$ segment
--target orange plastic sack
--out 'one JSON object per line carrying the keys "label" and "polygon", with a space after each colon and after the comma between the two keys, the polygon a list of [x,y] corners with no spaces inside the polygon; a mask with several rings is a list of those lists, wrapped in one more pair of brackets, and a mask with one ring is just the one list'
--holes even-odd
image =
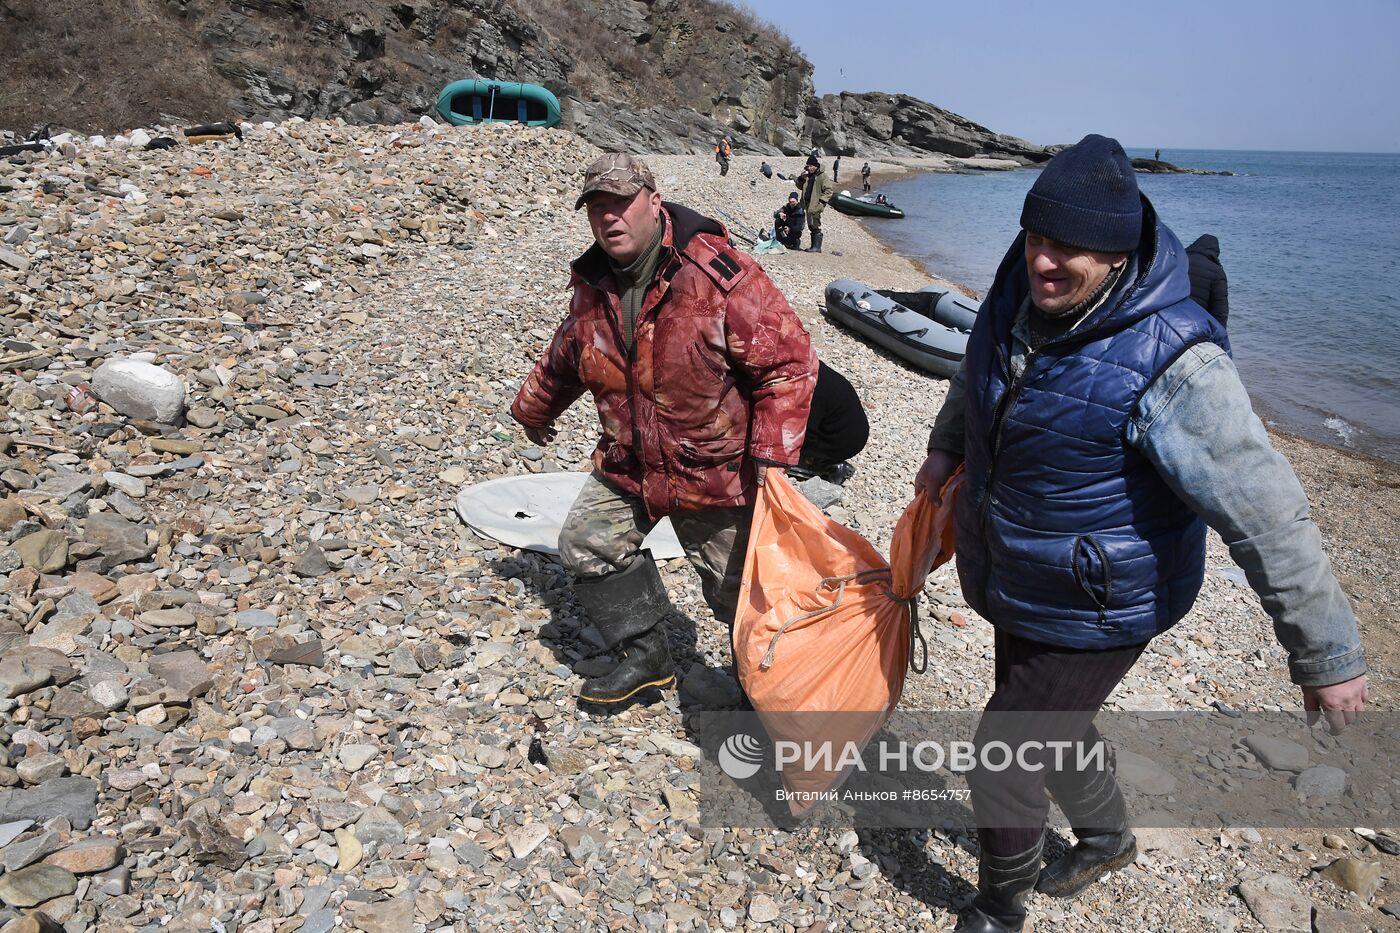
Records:
{"label": "orange plastic sack", "polygon": [[[917,627],[915,603],[927,574],[954,556],[954,505],[962,480],[961,467],[946,484],[938,507],[922,492],[906,509],[897,524],[891,546],[892,565],[861,535],[833,521],[776,473],[762,488],[753,518],[734,633],[734,653],[740,681],[774,742],[833,743],[838,752],[850,742],[861,749],[886,721],[899,700],[912,659],[920,672],[927,660],[927,648]],[[795,815],[812,805],[803,800],[840,782],[840,768],[819,766],[802,769],[783,768],[782,780],[793,795],[788,802]],[[922,658],[910,659],[917,642]]]}

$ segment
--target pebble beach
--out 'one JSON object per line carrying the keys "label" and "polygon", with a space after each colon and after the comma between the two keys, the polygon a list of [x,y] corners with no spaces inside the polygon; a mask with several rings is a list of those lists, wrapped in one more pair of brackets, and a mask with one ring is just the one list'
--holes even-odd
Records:
{"label": "pebble beach", "polygon": [[[0,162],[0,534],[0,933],[64,930],[414,933],[425,930],[951,930],[976,885],[975,843],[965,831],[725,829],[698,824],[698,754],[681,723],[684,708],[737,703],[724,631],[711,620],[685,561],[666,562],[681,687],[609,715],[578,709],[575,693],[600,648],[556,562],[476,536],[455,517],[452,500],[463,485],[506,475],[587,469],[597,418],[586,399],[567,412],[551,447],[532,447],[506,409],[567,308],[568,264],[591,240],[573,201],[596,148],[560,130],[293,122],[244,126],[244,139],[153,151],[92,138]],[[1351,828],[1284,831],[1228,826],[1215,831],[1143,829],[1139,861],[1069,902],[1032,897],[1035,930],[1400,930],[1400,860]],[[858,221],[827,210],[825,254],[782,253],[759,260],[809,327],[822,358],[848,377],[865,400],[872,436],[831,515],[886,550],[946,387],[823,318],[823,287],[837,277],[914,290],[929,274],[881,246]],[[1154,643],[1108,704],[1125,710],[1298,707],[1270,622],[1213,535],[1205,587],[1191,617]],[[1361,619],[1374,707],[1395,708],[1400,470],[1384,462],[1276,434],[1309,494],[1330,558]],[[950,566],[924,587],[928,673],[910,676],[902,705],[914,709],[979,709],[992,687],[992,629],[965,606]],[[663,196],[719,218],[746,236],[769,225],[792,183],[759,174],[759,156],[737,155],[726,177],[707,156],[649,157]],[[100,365],[139,354],[184,381],[184,420],[177,426],[119,411],[91,389]],[[859,159],[843,159],[841,187],[859,191]],[[775,170],[795,175],[803,160],[768,158]],[[872,164],[882,178],[910,167]]]}

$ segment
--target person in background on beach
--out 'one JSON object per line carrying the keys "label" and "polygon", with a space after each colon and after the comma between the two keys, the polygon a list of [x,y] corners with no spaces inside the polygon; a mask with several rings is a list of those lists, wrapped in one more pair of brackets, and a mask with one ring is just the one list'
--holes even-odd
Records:
{"label": "person in background on beach", "polygon": [[761,174],[766,178],[772,179],[773,175],[773,170],[769,163],[766,160],[761,163],[760,170]]}
{"label": "person in background on beach", "polygon": [[834,189],[833,183],[822,170],[817,156],[813,155],[807,158],[803,174],[798,177],[797,183],[802,192],[801,202],[806,214],[808,227],[811,235],[811,243],[807,251],[820,253],[822,249],[823,235],[821,229],[821,213],[829,202]]}
{"label": "person in background on beach", "polygon": [[715,159],[720,167],[720,172],[721,176],[727,175],[732,154],[732,146],[728,137],[721,136],[715,147]]}
{"label": "person in background on beach", "polygon": [[1161,152],[1160,148],[1155,150],[1154,157],[1154,161],[1161,161]]}
{"label": "person in background on beach", "polygon": [[1223,326],[1227,325],[1229,312],[1228,305],[1228,287],[1227,278],[1219,259],[1220,249],[1218,239],[1212,234],[1202,234],[1185,250],[1188,259],[1192,299],[1211,314]]}
{"label": "person in background on beach", "polygon": [[833,184],[839,184],[839,175],[841,156],[837,155],[833,162],[833,171],[832,176]]}
{"label": "person in background on beach", "polygon": [[626,154],[607,154],[590,165],[575,209],[585,207],[595,243],[572,264],[572,297],[567,315],[514,399],[510,412],[534,444],[547,447],[555,438],[554,422],[586,391],[592,393],[602,427],[591,472],[563,524],[558,543],[562,562],[575,575],[575,595],[617,661],[615,669],[584,681],[579,699],[596,703],[620,703],[647,687],[668,685],[675,678],[663,618],[671,608],[655,564],[640,548],[644,536],[662,517],[669,516],[717,620],[733,625],[755,495],[767,469],[784,470],[798,463],[818,367],[807,331],[778,288],[750,256],[729,246],[724,226],[682,205],[664,202],[646,162]]}
{"label": "person in background on beach", "polygon": [[871,173],[871,168],[869,163],[865,162],[862,167],[861,172],[863,191],[868,192],[872,189],[869,180]]}
{"label": "person in background on beach", "polygon": [[798,465],[787,472],[796,480],[804,480],[816,476],[833,484],[842,485],[855,474],[855,468],[849,461],[864,449],[869,440],[869,422],[859,395],[844,375],[823,362],[819,362],[819,370],[811,402],[804,443]]}
{"label": "person in background on beach", "polygon": [[[1193,301],[1181,244],[1139,192],[1131,163],[1117,141],[1091,134],[1050,161],[1025,197],[1019,235],[1001,263],[933,429],[915,486],[936,496],[960,462],[967,470],[957,503],[957,567],[964,597],[995,629],[995,685],[976,739],[1019,742],[998,732],[1004,711],[1034,711],[1034,740],[1100,743],[1092,719],[1150,642],[1188,613],[1204,580],[1207,524],[1219,533],[1269,614],[1310,718],[1323,714],[1335,733],[1353,721],[1367,700],[1366,666],[1354,614],[1332,571],[1303,490],[1287,461],[1272,449],[1230,357],[1224,327]],[[980,839],[979,893],[957,929],[961,933],[1022,931],[1029,891],[1071,898],[1105,873],[1133,863],[1137,846],[1112,768],[1056,770],[1032,753],[1004,771],[975,770],[969,776]],[[1048,790],[1070,821],[1078,843],[1058,860],[1041,868]]]}
{"label": "person in background on beach", "polygon": [[801,205],[799,192],[793,191],[789,195],[786,203],[774,212],[774,235],[784,247],[794,250],[799,249],[806,215],[805,210]]}

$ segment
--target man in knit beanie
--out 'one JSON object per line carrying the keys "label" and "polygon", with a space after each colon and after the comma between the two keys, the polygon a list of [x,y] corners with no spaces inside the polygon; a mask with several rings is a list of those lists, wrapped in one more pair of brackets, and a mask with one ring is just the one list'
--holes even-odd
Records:
{"label": "man in knit beanie", "polygon": [[807,214],[801,204],[801,194],[797,191],[791,191],[786,202],[774,212],[774,235],[787,249],[796,250],[800,248],[800,242]]}
{"label": "man in knit beanie", "polygon": [[[1092,134],[1048,163],[1024,199],[1020,233],[1000,265],[931,433],[927,458],[914,483],[937,497],[959,463],[966,471],[957,502],[957,564],[963,596],[995,629],[995,683],[976,737],[982,748],[995,741],[1029,753],[1001,772],[980,768],[969,775],[980,843],[978,894],[956,933],[1022,931],[1029,892],[1072,898],[1104,873],[1132,864],[1137,850],[1108,750],[1093,725],[1094,715],[1152,640],[1187,615],[1204,580],[1206,526],[1218,531],[1270,617],[1310,716],[1324,715],[1335,733],[1354,720],[1366,701],[1366,666],[1355,617],[1331,570],[1303,491],[1287,461],[1273,450],[1234,367],[1224,327],[1192,300],[1184,247],[1140,193],[1130,161],[1116,140]],[[1064,856],[1042,868],[1044,828],[1053,796],[1078,840]],[[1091,768],[1048,753],[1056,741],[1100,752]]]}

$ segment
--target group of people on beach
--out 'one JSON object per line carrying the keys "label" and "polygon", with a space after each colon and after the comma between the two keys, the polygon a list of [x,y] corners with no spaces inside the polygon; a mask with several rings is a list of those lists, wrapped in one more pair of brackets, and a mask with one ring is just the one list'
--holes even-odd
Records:
{"label": "group of people on beach", "polygon": [[[840,155],[834,160],[832,177],[828,179],[816,152],[808,156],[802,173],[794,180],[798,189],[790,192],[786,202],[774,212],[774,238],[790,250],[800,250],[804,224],[810,235],[810,244],[806,251],[821,253],[825,236],[821,226],[821,214],[829,203],[834,192],[839,171]],[[862,168],[865,190],[869,190],[870,167],[868,161]]]}
{"label": "group of people on beach", "polygon": [[[773,238],[790,250],[800,250],[804,227],[810,233],[809,245],[805,251],[819,253],[823,251],[824,233],[821,226],[821,215],[829,203],[839,181],[840,155],[835,156],[829,178],[822,165],[817,150],[813,150],[807,159],[802,172],[792,179],[797,188],[789,194],[787,200],[774,211]],[[732,151],[732,141],[722,136],[715,145],[715,157],[720,166],[722,176],[727,174]],[[863,164],[861,171],[863,190],[867,192],[871,190],[869,179],[872,171],[868,161]],[[760,167],[761,174],[768,178],[775,176],[772,168],[765,160]],[[787,181],[787,176],[778,173],[779,178]]]}
{"label": "group of people on beach", "polygon": [[[995,675],[986,710],[1050,713],[1037,723],[1043,754],[1057,741],[1098,745],[1094,716],[1154,638],[1187,616],[1204,581],[1207,527],[1220,534],[1272,620],[1305,708],[1340,732],[1362,710],[1367,698],[1366,665],[1354,614],[1331,569],[1301,486],[1286,459],[1272,449],[1232,361],[1225,326],[1193,294],[1185,251],[1137,185],[1133,168],[1117,140],[1091,134],[1047,163],[1025,197],[1017,234],[977,315],[964,360],[933,420],[925,460],[911,479],[915,490],[938,500],[956,469],[964,470],[956,505],[956,567],[965,600],[995,631]],[[850,458],[849,448],[819,450],[827,440],[869,430],[864,417],[824,430],[815,410],[832,371],[819,362],[804,324],[754,258],[732,246],[722,224],[662,197],[650,168],[636,156],[608,153],[588,167],[575,209],[585,209],[595,243],[575,261],[569,311],[512,403],[511,413],[535,444],[549,445],[561,413],[588,391],[602,427],[590,475],[564,523],[558,546],[580,604],[613,654],[615,667],[582,683],[580,701],[612,705],[675,682],[665,623],[671,605],[655,564],[640,546],[648,529],[669,516],[717,621],[732,628],[758,487],[776,474],[818,472]],[[1023,931],[1029,892],[1072,898],[1101,876],[1134,862],[1137,848],[1110,756],[1052,763],[1031,753],[1000,772],[978,768],[968,774],[980,848],[977,894],[958,925],[958,933]],[[817,251],[822,247],[820,215],[833,189],[814,154],[785,208],[787,238],[805,222]],[[1044,865],[1045,827],[1052,797],[1068,817],[1077,842]]]}

